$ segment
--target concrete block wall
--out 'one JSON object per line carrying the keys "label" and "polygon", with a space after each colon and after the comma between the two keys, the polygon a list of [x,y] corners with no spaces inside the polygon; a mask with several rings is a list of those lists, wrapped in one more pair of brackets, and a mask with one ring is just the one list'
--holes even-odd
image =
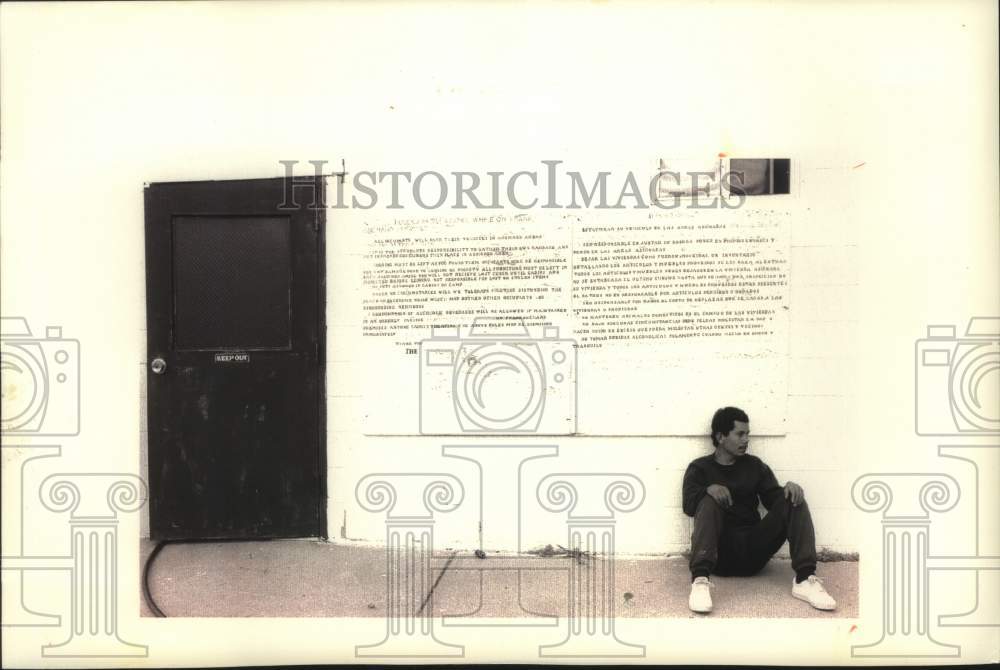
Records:
{"label": "concrete block wall", "polygon": [[[380,541],[384,532],[383,519],[360,508],[354,497],[356,483],[369,472],[439,471],[465,475],[466,500],[460,508],[436,520],[437,545],[470,549],[479,547],[478,483],[474,471],[466,472],[455,459],[441,457],[442,444],[558,444],[559,458],[541,459],[525,469],[526,481],[522,482],[520,550],[565,542],[565,526],[537,504],[531,472],[629,472],[643,480],[647,495],[641,509],[617,517],[617,551],[638,554],[678,553],[689,546],[690,522],[681,509],[680,484],[688,462],[711,451],[708,435],[712,407],[705,407],[704,436],[513,438],[456,437],[452,438],[365,436],[362,427],[366,401],[362,382],[366,360],[360,323],[351,320],[361,312],[360,265],[363,247],[353,218],[362,214],[331,210],[329,219],[330,317],[328,368],[329,409],[329,512],[331,541]],[[819,547],[841,552],[855,552],[858,544],[851,527],[850,486],[854,476],[850,465],[863,446],[853,433],[855,411],[853,386],[858,312],[857,240],[849,206],[854,176],[847,165],[818,165],[807,160],[798,162],[797,209],[804,214],[793,218],[791,229],[789,355],[785,435],[753,436],[750,451],[768,462],[781,483],[791,480],[803,485],[815,519]],[[482,518],[484,549],[512,551],[519,547],[509,519]],[[507,473],[484,471],[483,496],[509,495],[516,483]],[[672,389],[663,389],[662,402],[668,407],[671,393],[697,393],[698,386],[713,380],[686,380]],[[753,431],[753,407],[744,407],[750,415]],[[497,526],[506,536],[489,532]]]}

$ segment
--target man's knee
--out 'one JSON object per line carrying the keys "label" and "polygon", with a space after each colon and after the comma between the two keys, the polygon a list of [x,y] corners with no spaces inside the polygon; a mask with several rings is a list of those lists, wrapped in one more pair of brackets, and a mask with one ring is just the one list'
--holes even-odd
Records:
{"label": "man's knee", "polygon": [[711,496],[706,494],[699,502],[696,510],[695,517],[704,516],[719,516],[721,517],[724,511],[719,503]]}
{"label": "man's knee", "polygon": [[783,497],[776,501],[772,506],[768,513],[777,513],[789,518],[792,514],[798,514],[809,513],[809,508],[805,499],[796,505],[792,503],[790,499]]}

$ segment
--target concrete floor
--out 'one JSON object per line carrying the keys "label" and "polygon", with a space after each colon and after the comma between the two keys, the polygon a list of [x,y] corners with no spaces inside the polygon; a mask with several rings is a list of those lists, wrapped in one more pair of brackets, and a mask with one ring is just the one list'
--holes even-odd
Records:
{"label": "concrete floor", "polygon": [[[385,549],[305,540],[275,540],[260,542],[228,542],[167,545],[157,557],[150,576],[150,588],[160,609],[169,617],[385,617],[388,599]],[[566,616],[570,569],[587,572],[586,558],[490,555],[485,559],[443,552],[432,557],[430,578],[410,596],[412,601],[445,618],[444,625],[461,624],[461,618]],[[745,618],[856,618],[858,614],[858,562],[822,562],[817,572],[839,605],[835,612],[821,612],[790,596],[792,573],[787,559],[775,559],[759,575],[749,578],[713,577],[714,617]],[[687,608],[690,579],[685,558],[636,558],[620,557],[614,563],[616,617],[699,617]],[[143,563],[155,544],[143,540],[140,559]],[[599,559],[592,565],[600,571],[609,566]],[[142,601],[142,616],[153,616]],[[433,590],[433,600],[427,600],[427,592]]]}

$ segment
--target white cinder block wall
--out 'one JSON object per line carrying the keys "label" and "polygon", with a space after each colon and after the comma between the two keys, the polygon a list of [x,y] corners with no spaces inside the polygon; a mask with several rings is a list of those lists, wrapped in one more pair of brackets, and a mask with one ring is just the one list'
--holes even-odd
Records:
{"label": "white cinder block wall", "polygon": [[[364,356],[360,322],[361,304],[360,258],[364,248],[355,233],[365,215],[356,211],[330,210],[328,222],[328,330],[329,537],[332,542],[358,541],[381,542],[385,533],[384,515],[364,511],[355,498],[355,486],[366,474],[380,472],[447,472],[462,479],[466,500],[452,512],[435,514],[435,546],[508,551],[568,543],[565,516],[546,511],[537,504],[535,490],[540,478],[551,472],[623,472],[637,475],[645,485],[645,501],[635,512],[616,515],[616,552],[645,554],[683,551],[689,545],[690,522],[681,509],[681,481],[688,462],[710,451],[709,422],[715,407],[705,407],[704,437],[679,436],[639,437],[487,438],[393,437],[365,436],[362,431],[366,405],[379,399],[363,397]],[[849,523],[851,465],[862,442],[851,434],[854,410],[851,385],[857,317],[857,247],[850,209],[854,176],[848,166],[820,170],[810,161],[797,161],[794,178],[803,215],[792,220],[790,259],[790,313],[786,435],[755,437],[750,450],[771,465],[781,483],[791,479],[803,485],[815,518],[818,546],[842,552],[856,552],[858,540]],[[529,461],[522,472],[519,520],[516,457],[484,464],[480,488],[475,464],[441,455],[445,444],[557,445],[559,456]],[[697,393],[700,386],[725,381],[691,379],[653,390],[665,408],[675,393]],[[480,516],[479,495],[487,498]],[[746,406],[751,419],[753,429],[754,407]],[[648,213],[639,211],[635,215],[640,222]],[[482,541],[478,531],[482,515]]]}
{"label": "white cinder block wall", "polygon": [[[330,210],[327,227],[328,305],[328,534],[330,541],[378,543],[384,540],[384,516],[361,509],[354,495],[358,480],[372,472],[451,472],[460,478],[466,488],[465,502],[449,514],[436,514],[436,546],[473,549],[479,547],[479,474],[474,464],[441,455],[443,444],[558,445],[559,457],[540,459],[525,467],[522,484],[522,518],[517,522],[516,480],[507,461],[483,469],[483,494],[493,499],[486,505],[482,545],[488,550],[511,551],[566,543],[565,517],[542,510],[535,501],[535,488],[541,476],[553,472],[627,472],[638,476],[645,485],[645,500],[637,511],[616,516],[617,552],[643,554],[683,551],[689,543],[690,524],[680,507],[680,488],[684,470],[692,459],[709,452],[708,426],[713,407],[705,407],[705,436],[516,438],[374,437],[362,433],[364,356],[360,322],[344,315],[361,315],[360,244],[353,228],[361,214],[350,210]],[[782,483],[790,479],[804,486],[816,522],[818,546],[842,552],[857,551],[857,539],[851,530],[849,488],[854,475],[851,466],[863,443],[851,430],[855,423],[851,378],[855,361],[858,287],[854,220],[849,209],[853,176],[848,168],[818,171],[806,161],[798,165],[800,196],[809,215],[791,222],[789,353],[786,435],[753,437],[750,451],[769,463]],[[145,361],[138,362],[142,465],[145,474]],[[662,402],[668,406],[672,393],[694,393],[703,379],[662,389]],[[489,518],[505,505],[512,513],[501,518]],[[144,514],[143,534],[148,536],[148,521]],[[746,408],[753,424],[753,406]]]}
{"label": "white cinder block wall", "polygon": [[[8,249],[48,247],[51,262],[78,269],[89,295],[107,297],[114,328],[85,326],[93,307],[71,293],[48,292],[45,305],[88,345],[85,370],[107,369],[125,357],[133,368],[128,389],[144,386],[142,182],[281,176],[279,161],[322,159],[357,170],[462,170],[474,164],[512,172],[555,158],[582,172],[605,161],[653,167],[657,158],[727,151],[730,155],[788,156],[797,162],[802,208],[791,226],[786,434],[754,439],[752,450],[771,464],[780,478],[803,484],[815,515],[820,546],[856,551],[850,483],[883,455],[894,468],[913,454],[912,344],[929,323],[963,323],[970,315],[993,313],[993,304],[965,290],[995,258],[995,217],[983,223],[975,199],[912,197],[916,193],[988,191],[995,183],[995,143],[987,142],[968,160],[966,143],[952,141],[957,127],[992,127],[996,102],[975,97],[994,77],[994,54],[936,53],[915,38],[886,57],[883,38],[899,28],[894,11],[874,12],[863,21],[835,6],[754,7],[756,25],[773,25],[773,48],[751,48],[743,10],[731,6],[697,22],[651,6],[629,10],[593,5],[584,11],[543,13],[535,23],[485,5],[430,17],[402,4],[390,14],[362,6],[310,8],[309,18],[288,9],[288,33],[275,30],[272,49],[241,37],[246,8],[214,8],[241,21],[215,17],[192,25],[182,14],[196,9],[163,4],[132,17],[134,29],[118,36],[122,52],[95,49],[85,33],[60,32],[41,21],[33,29],[64,48],[35,50],[31,71],[7,80],[26,96],[43,90],[34,80],[60,87],[65,105],[45,105],[49,115],[24,116],[11,104],[6,121],[20,131],[5,139],[5,160],[20,160],[27,169],[7,172],[5,203],[21,203],[31,222],[7,234]],[[440,457],[440,439],[364,437],[360,388],[368,361],[355,349],[360,327],[329,313],[329,534],[332,541],[379,541],[385,534],[382,517],[359,509],[353,491],[360,477],[373,471],[451,470],[472,481],[475,466]],[[648,485],[643,507],[617,519],[619,552],[676,552],[687,544],[687,523],[679,511],[679,478],[688,461],[710,449],[707,437],[558,439],[560,469],[632,471]],[[436,519],[438,546],[477,546],[476,492],[470,483],[465,505]],[[927,9],[927,25],[977,26],[974,4],[950,3]],[[358,258],[338,255],[337,237],[355,213],[341,209],[330,214],[328,272],[347,272]],[[521,545],[556,543],[566,532],[559,518],[535,513]],[[293,67],[274,55],[331,43],[337,56],[319,67]],[[74,214],[30,208],[50,195],[43,173],[62,185]],[[360,282],[350,276],[341,284],[328,280],[330,309],[359,298]],[[737,60],[745,72],[786,74],[782,77],[738,77],[719,88],[702,73],[727,70]],[[484,534],[499,549],[517,545],[512,524],[487,521]],[[94,400],[88,426],[119,425],[123,403],[106,410]],[[941,100],[972,100],[956,123],[942,123]],[[9,272],[31,275],[30,254],[10,253]],[[696,53],[701,67],[670,66],[670,85],[660,82],[661,65],[687,62]],[[36,146],[68,147],[58,161],[43,162]],[[919,165],[963,165],[970,159],[974,170],[901,170]],[[129,400],[128,424],[140,423],[141,400]],[[220,29],[232,35],[225,53],[212,46]],[[113,240],[117,264],[91,260],[107,257],[106,241]],[[492,481],[510,505],[511,481]],[[629,35],[604,49],[607,34]],[[944,269],[928,278],[939,254]],[[700,39],[711,24],[711,49]],[[711,380],[690,380],[685,392]],[[705,407],[705,432],[713,408]],[[109,153],[107,137],[119,138]]]}
{"label": "white cinder block wall", "polygon": [[[535,490],[540,477],[553,472],[624,472],[636,475],[645,485],[645,499],[639,510],[616,517],[616,552],[626,554],[680,553],[689,546],[690,522],[680,509],[680,487],[685,468],[692,459],[709,452],[708,425],[714,407],[705,407],[704,436],[515,438],[380,437],[363,435],[365,358],[360,325],[361,304],[359,211],[330,209],[327,222],[328,318],[328,535],[331,542],[381,543],[385,534],[384,516],[363,510],[354,496],[357,482],[367,474],[379,472],[447,472],[462,480],[466,499],[453,511],[435,517],[435,545],[441,547],[511,551],[566,543],[565,516],[545,511],[537,505]],[[799,161],[795,178],[804,215],[791,221],[790,294],[786,436],[754,436],[750,450],[771,465],[781,483],[791,479],[804,486],[814,516],[819,547],[841,552],[856,552],[858,539],[851,528],[850,484],[856,475],[852,466],[864,447],[863,437],[854,433],[856,410],[851,382],[856,364],[856,335],[858,294],[856,224],[850,205],[857,176],[848,166],[819,170],[808,161]],[[441,456],[444,444],[556,445],[559,456],[530,461],[521,474],[521,517],[518,521],[516,461],[495,461],[482,468],[482,495],[489,499],[480,514],[479,472],[472,462]],[[695,393],[705,379],[661,388],[660,402],[668,407],[673,393]],[[145,468],[145,361],[139,364],[143,472]],[[745,406],[753,427],[754,407]],[[143,534],[148,535],[148,520],[143,518]],[[478,532],[482,515],[482,541]]]}

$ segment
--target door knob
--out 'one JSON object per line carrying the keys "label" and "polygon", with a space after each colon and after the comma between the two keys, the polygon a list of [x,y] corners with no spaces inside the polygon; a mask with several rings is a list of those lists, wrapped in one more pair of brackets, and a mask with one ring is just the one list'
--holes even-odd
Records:
{"label": "door knob", "polygon": [[166,369],[166,363],[164,359],[160,358],[155,358],[151,363],[151,368],[154,373],[159,375],[164,373]]}

